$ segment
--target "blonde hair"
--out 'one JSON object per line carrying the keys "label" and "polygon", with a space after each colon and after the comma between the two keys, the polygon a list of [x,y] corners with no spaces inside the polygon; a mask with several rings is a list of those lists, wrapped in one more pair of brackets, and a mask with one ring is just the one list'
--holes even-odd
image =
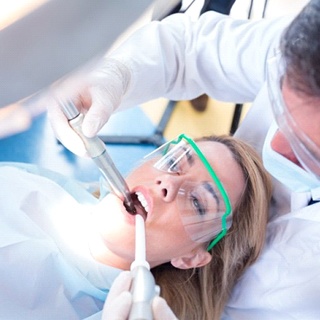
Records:
{"label": "blonde hair", "polygon": [[233,222],[225,237],[216,244],[210,251],[212,258],[211,262],[203,267],[186,270],[176,269],[169,263],[151,269],[157,282],[161,288],[161,293],[179,319],[202,320],[207,320],[219,319],[232,289],[239,278],[244,272],[258,257],[264,244],[269,204],[271,197],[271,179],[263,167],[261,159],[253,149],[242,141],[229,136],[209,136],[197,141],[214,141],[224,144],[231,150],[234,158],[241,168],[245,179],[245,188],[237,205],[233,209],[232,217]]}

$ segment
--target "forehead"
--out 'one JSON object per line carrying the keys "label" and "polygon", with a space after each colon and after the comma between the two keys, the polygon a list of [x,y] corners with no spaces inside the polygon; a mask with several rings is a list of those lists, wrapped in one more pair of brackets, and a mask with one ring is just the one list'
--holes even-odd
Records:
{"label": "forehead", "polygon": [[[199,141],[201,142],[197,142],[197,144],[200,149],[207,159],[215,172],[218,174],[218,172],[223,171],[224,168],[229,167],[229,168],[237,165],[232,153],[229,148],[225,145],[219,142],[211,141]],[[220,178],[219,174],[218,177]]]}

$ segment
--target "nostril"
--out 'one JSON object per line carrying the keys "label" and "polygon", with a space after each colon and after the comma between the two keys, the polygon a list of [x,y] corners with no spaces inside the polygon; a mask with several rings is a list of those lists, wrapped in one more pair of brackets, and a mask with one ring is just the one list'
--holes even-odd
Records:
{"label": "nostril", "polygon": [[163,188],[162,191],[163,196],[166,197],[168,193],[167,189]]}
{"label": "nostril", "polygon": [[165,182],[161,179],[157,180],[156,179],[156,184],[159,185],[160,189],[160,191],[163,197],[166,198],[168,195],[168,189],[166,187],[166,183],[163,183]]}

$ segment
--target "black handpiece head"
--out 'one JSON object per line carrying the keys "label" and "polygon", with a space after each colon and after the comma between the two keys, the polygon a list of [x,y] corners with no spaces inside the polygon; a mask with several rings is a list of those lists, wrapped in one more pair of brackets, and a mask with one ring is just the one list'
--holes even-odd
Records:
{"label": "black handpiece head", "polygon": [[127,212],[128,212],[133,215],[136,215],[137,213],[137,211],[133,203],[133,201],[130,202],[125,200],[123,203],[125,208],[126,208]]}

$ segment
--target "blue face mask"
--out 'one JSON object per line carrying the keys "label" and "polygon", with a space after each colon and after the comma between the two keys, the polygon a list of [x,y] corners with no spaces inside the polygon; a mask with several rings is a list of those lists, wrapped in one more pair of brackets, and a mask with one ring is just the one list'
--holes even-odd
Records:
{"label": "blue face mask", "polygon": [[277,124],[274,121],[269,130],[264,143],[262,154],[263,162],[265,167],[270,174],[279,181],[291,190],[295,192],[305,192],[320,187],[320,181],[311,174],[306,171],[289,160],[273,150],[271,146],[271,142],[278,128]]}

